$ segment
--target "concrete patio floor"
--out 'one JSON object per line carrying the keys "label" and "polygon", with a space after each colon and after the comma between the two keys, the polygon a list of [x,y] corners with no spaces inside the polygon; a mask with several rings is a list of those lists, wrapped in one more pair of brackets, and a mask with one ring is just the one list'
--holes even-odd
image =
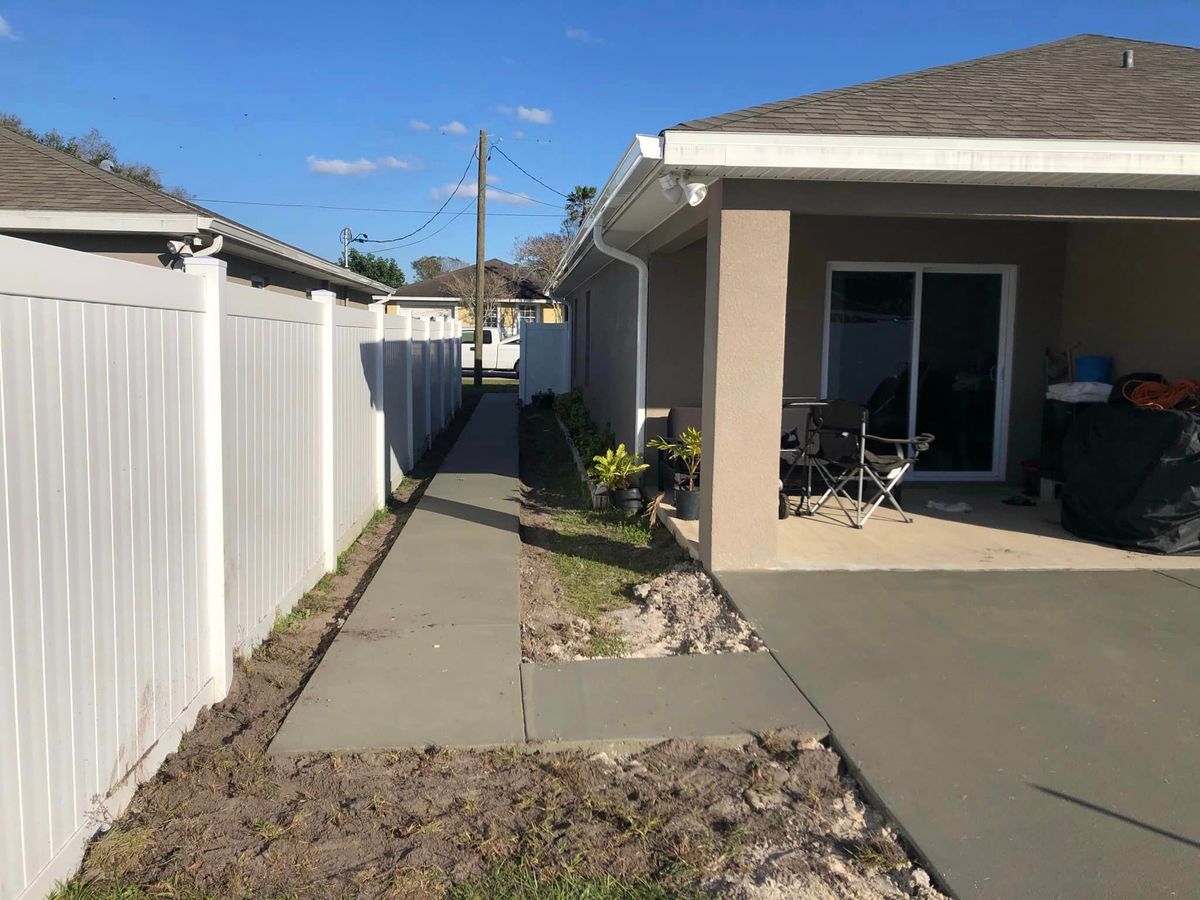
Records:
{"label": "concrete patio floor", "polygon": [[269,748],[275,754],[383,749],[430,746],[488,747],[533,741],[548,747],[625,747],[669,738],[744,739],[757,732],[787,726],[820,738],[828,734],[825,724],[767,652],[640,660],[582,660],[549,665],[522,664],[517,564],[520,552],[517,417],[514,394],[485,395],[362,597],[303,690]]}
{"label": "concrete patio floor", "polygon": [[[1062,528],[1060,503],[1040,501],[1029,507],[1008,505],[1002,501],[1019,493],[1009,486],[976,484],[946,485],[918,483],[904,485],[903,506],[913,521],[906,524],[893,509],[883,507],[860,529],[854,529],[837,506],[829,504],[813,516],[791,516],[778,522],[776,569],[814,571],[942,570],[947,571],[1040,571],[1167,570],[1200,573],[1200,555],[1165,556],[1131,551],[1078,538]],[[699,522],[674,519],[674,507],[664,504],[659,514],[680,543],[695,558],[699,557]],[[929,501],[970,504],[970,512],[952,514],[927,507]]]}
{"label": "concrete patio floor", "polygon": [[952,891],[962,898],[1117,898],[1197,895],[1200,868],[1200,572],[786,572],[724,573],[719,580],[743,612],[755,622],[771,650],[829,725],[834,743]]}

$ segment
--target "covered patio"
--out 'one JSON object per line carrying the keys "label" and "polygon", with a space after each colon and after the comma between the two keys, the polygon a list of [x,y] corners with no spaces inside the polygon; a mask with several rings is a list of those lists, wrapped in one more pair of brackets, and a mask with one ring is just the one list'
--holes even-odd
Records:
{"label": "covered patio", "polygon": [[[1169,191],[721,180],[710,187],[705,218],[650,254],[646,346],[646,436],[667,433],[672,410],[692,410],[705,437],[700,521],[675,523],[699,559],[712,569],[1105,569],[1200,568],[1200,558],[1151,556],[1077,538],[1063,528],[1057,499],[1032,497],[1033,506],[1008,505],[1025,478],[1021,463],[1042,456],[1047,350],[1111,356],[1115,375],[1156,371],[1172,378],[1195,375],[1200,318],[1192,274],[1200,257],[1200,210],[1190,194]],[[908,524],[885,506],[859,530],[833,505],[812,517],[777,518],[780,432],[803,421],[781,407],[781,397],[844,398],[873,408],[884,385],[895,393],[889,416],[873,418],[870,431],[897,437],[928,431],[937,439],[903,484],[902,504],[914,521]]]}

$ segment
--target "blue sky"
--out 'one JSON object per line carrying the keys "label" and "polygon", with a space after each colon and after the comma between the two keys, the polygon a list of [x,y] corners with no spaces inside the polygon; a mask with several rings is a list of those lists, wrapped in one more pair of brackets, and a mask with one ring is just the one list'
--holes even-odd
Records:
{"label": "blue sky", "polygon": [[[54,0],[0,0],[0,109],[20,115],[34,128],[76,133],[97,126],[129,160],[145,162],[222,213],[331,259],[339,252],[338,233],[345,224],[376,239],[404,235],[429,215],[231,204],[228,200],[432,211],[442,204],[470,157],[478,129],[485,127],[517,162],[561,192],[578,183],[602,185],[635,131],[654,133],[686,119],[1087,32],[1200,46],[1200,5],[1187,2],[887,2],[883,0],[776,3],[405,3],[213,2],[177,5],[113,0],[71,3]],[[488,254],[509,257],[515,238],[556,228],[561,199],[494,155],[490,167],[500,192],[489,198],[490,217]],[[389,252],[404,264],[426,252],[474,259],[474,215],[439,220],[410,240],[429,239]],[[448,212],[469,205],[467,195],[449,200]]]}

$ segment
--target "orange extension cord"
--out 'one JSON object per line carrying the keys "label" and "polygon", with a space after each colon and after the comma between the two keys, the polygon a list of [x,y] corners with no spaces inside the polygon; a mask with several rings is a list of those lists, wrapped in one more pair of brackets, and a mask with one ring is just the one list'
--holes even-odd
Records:
{"label": "orange extension cord", "polygon": [[1124,386],[1125,398],[1136,406],[1162,410],[1174,409],[1182,405],[1188,400],[1200,396],[1200,383],[1189,379],[1180,379],[1168,384],[1150,381],[1130,382]]}

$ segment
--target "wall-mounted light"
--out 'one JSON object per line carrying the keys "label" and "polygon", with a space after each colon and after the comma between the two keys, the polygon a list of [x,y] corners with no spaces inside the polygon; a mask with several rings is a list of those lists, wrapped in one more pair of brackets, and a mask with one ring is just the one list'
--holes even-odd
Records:
{"label": "wall-mounted light", "polygon": [[688,179],[688,173],[667,173],[659,177],[660,187],[666,199],[672,203],[679,203],[684,202],[693,207],[700,205],[706,198],[708,187],[703,181],[693,181]]}

